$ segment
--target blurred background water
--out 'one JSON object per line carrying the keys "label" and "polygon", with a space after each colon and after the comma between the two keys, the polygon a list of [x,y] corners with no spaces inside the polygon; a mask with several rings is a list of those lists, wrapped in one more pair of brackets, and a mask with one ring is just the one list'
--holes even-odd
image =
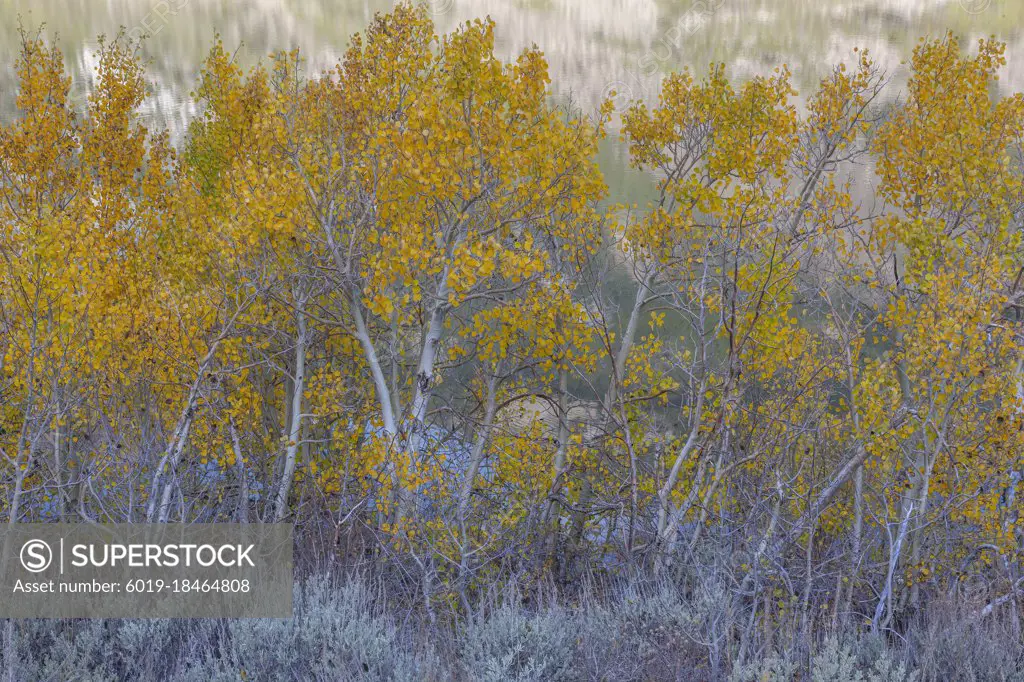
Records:
{"label": "blurred background water", "polygon": [[[740,80],[787,63],[801,92],[809,92],[836,61],[851,60],[853,47],[866,48],[894,78],[888,97],[897,97],[906,78],[906,62],[920,37],[940,37],[949,29],[971,50],[980,38],[994,36],[1007,43],[1007,62],[1000,79],[1002,94],[1024,90],[1024,3],[1020,0],[428,0],[439,32],[450,31],[469,18],[491,16],[497,23],[498,51],[506,58],[535,43],[547,54],[554,94],[591,112],[614,90],[618,106],[630,98],[655,99],[662,75],[686,66],[701,74],[712,60],[726,62],[730,75]],[[200,63],[217,34],[243,63],[253,64],[272,50],[298,47],[306,54],[311,71],[339,60],[352,33],[363,30],[376,12],[389,10],[392,0],[0,0],[0,48],[2,55],[0,112],[6,118],[13,114],[16,79],[13,65],[19,42],[19,25],[33,32],[43,23],[47,36],[59,40],[80,97],[88,91],[97,59],[97,37],[114,35],[122,27],[132,35],[149,34],[142,51],[150,61],[151,96],[142,113],[149,126],[167,126],[177,139],[196,110],[189,97]],[[601,157],[615,195],[634,198],[642,181],[627,169],[621,144],[611,139]]]}

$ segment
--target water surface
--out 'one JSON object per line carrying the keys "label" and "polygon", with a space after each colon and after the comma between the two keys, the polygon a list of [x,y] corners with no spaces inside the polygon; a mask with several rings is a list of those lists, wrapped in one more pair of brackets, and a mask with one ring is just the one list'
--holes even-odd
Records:
{"label": "water surface", "polygon": [[[630,97],[655,98],[663,74],[687,66],[700,74],[712,60],[725,62],[731,75],[740,79],[767,72],[784,63],[792,69],[797,87],[806,92],[838,61],[851,59],[853,47],[866,48],[895,78],[889,96],[896,96],[906,77],[905,63],[919,38],[940,36],[950,29],[969,49],[982,37],[994,36],[1007,43],[1008,63],[1000,77],[1002,93],[1024,91],[1024,4],[1018,0],[430,0],[439,32],[449,31],[468,19],[490,15],[497,23],[498,51],[507,58],[536,43],[548,57],[554,92],[591,112],[612,90],[618,93],[617,104]],[[151,96],[143,113],[151,125],[166,125],[178,136],[195,110],[189,97],[199,65],[216,34],[248,64],[276,49],[300,47],[314,69],[338,60],[352,33],[362,30],[376,12],[390,9],[390,0],[0,0],[0,52],[6,69],[0,74],[4,115],[13,111],[13,58],[18,48],[18,23],[32,30],[45,23],[47,35],[59,37],[79,95],[87,90],[96,64],[97,36],[115,34],[120,27],[133,34],[149,33],[144,50],[151,63]],[[627,187],[635,181],[624,167],[621,151],[613,141],[601,160],[616,193],[634,194]]]}

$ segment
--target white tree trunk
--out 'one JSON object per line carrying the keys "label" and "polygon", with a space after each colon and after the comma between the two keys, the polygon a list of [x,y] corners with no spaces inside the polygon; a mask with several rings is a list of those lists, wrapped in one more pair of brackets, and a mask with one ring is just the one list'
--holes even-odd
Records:
{"label": "white tree trunk", "polygon": [[170,500],[175,480],[165,481],[158,508],[157,503],[160,486],[169,464],[172,472],[176,470],[186,446],[191,427],[195,409],[208,370],[213,361],[220,343],[226,338],[238,316],[248,306],[247,302],[237,308],[232,317],[212,344],[201,361],[168,446],[160,460],[153,476],[152,489],[148,505],[146,517],[147,522],[152,522],[155,516],[162,523],[166,523],[169,515]]}
{"label": "white tree trunk", "polygon": [[302,301],[297,309],[296,314],[297,333],[295,348],[295,369],[290,419],[284,453],[284,462],[276,499],[274,517],[275,522],[281,522],[288,512],[288,497],[294,476],[299,445],[302,439],[303,399],[306,369],[307,335],[307,328]]}

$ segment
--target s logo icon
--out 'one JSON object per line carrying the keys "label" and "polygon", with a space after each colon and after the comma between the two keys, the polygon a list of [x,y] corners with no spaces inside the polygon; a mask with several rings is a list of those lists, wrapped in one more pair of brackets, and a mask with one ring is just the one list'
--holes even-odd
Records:
{"label": "s logo icon", "polygon": [[37,573],[44,571],[49,567],[52,561],[52,551],[49,545],[45,541],[35,539],[25,542],[20,551],[20,559],[24,568],[30,572]]}

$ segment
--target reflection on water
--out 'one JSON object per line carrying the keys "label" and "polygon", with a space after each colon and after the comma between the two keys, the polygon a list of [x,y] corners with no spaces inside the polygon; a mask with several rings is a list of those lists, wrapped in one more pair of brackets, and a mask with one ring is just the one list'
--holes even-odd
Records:
{"label": "reflection on water", "polygon": [[[920,36],[938,36],[951,29],[966,45],[993,34],[1008,44],[1002,87],[1009,91],[1024,91],[1024,2],[1013,0],[430,0],[439,31],[448,31],[469,18],[491,15],[496,21],[500,53],[507,57],[535,43],[547,54],[555,92],[591,111],[612,89],[622,97],[653,97],[662,74],[686,65],[699,72],[711,61],[724,61],[734,77],[743,78],[788,63],[800,88],[810,89],[833,63],[849,58],[854,46],[865,48],[899,80],[905,73],[902,65]],[[121,27],[133,34],[149,32],[144,52],[151,59],[152,95],[144,115],[180,134],[193,111],[188,99],[198,65],[218,33],[228,48],[238,47],[241,60],[251,63],[274,49],[301,47],[314,69],[339,59],[351,34],[364,28],[375,12],[390,8],[391,0],[6,0],[0,3],[0,40],[4,115],[9,115],[13,106],[13,57],[18,47],[18,23],[32,29],[44,22],[48,35],[58,35],[80,94],[86,90],[95,64],[97,34],[113,35]]]}

